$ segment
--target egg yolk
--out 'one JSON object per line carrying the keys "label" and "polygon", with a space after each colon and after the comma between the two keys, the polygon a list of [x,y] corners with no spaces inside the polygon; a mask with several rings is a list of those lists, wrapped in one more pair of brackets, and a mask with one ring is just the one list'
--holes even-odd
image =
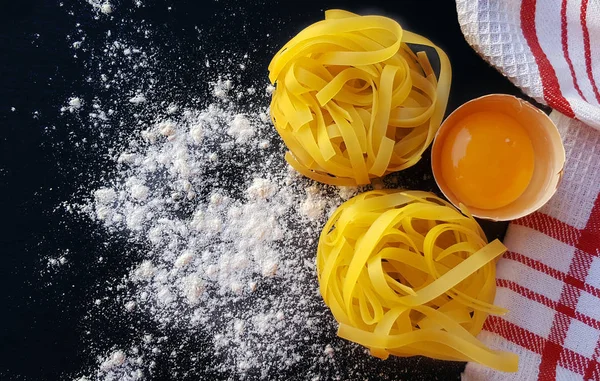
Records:
{"label": "egg yolk", "polygon": [[443,143],[441,154],[441,170],[444,181],[460,202],[468,206],[489,210],[505,206],[516,200],[527,188],[533,175],[534,165],[534,150],[530,139],[524,128],[514,118],[499,112],[486,111],[474,113],[459,121],[450,129]]}

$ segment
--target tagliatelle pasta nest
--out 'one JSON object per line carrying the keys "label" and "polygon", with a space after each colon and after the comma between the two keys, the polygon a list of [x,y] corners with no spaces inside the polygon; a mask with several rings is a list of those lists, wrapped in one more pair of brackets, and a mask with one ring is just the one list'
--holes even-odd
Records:
{"label": "tagliatelle pasta nest", "polygon": [[430,193],[417,191],[371,191],[352,198],[337,209],[326,224],[320,236],[317,255],[317,268],[321,295],[339,324],[338,336],[369,347],[372,355],[379,357],[421,355],[443,360],[472,361],[503,371],[517,371],[518,358],[515,354],[489,349],[476,338],[489,314],[504,314],[506,310],[493,305],[496,288],[495,261],[507,249],[497,240],[489,243],[477,222],[465,211],[466,217],[451,205]]}
{"label": "tagliatelle pasta nest", "polygon": [[[442,120],[447,104],[451,78],[451,68],[446,54],[427,39],[404,30],[395,20],[380,16],[361,16],[341,10],[330,10],[325,12],[325,19],[306,28],[288,42],[274,57],[269,66],[270,81],[276,85],[270,108],[273,123],[290,151],[286,155],[287,162],[305,176],[324,183],[336,185],[352,185],[367,184],[374,178],[407,168],[415,164],[430,144]],[[441,68],[438,81],[425,52],[414,53],[406,43],[418,44],[433,47],[438,54]]]}

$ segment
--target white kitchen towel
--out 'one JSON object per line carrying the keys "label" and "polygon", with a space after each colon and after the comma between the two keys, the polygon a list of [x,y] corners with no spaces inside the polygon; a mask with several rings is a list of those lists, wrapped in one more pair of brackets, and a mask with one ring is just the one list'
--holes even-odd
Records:
{"label": "white kitchen towel", "polygon": [[505,75],[528,95],[570,117],[574,117],[595,128],[600,129],[600,0],[456,0],[458,19],[466,40],[483,58]]}
{"label": "white kitchen towel", "polygon": [[479,338],[489,346],[517,353],[520,357],[518,373],[503,373],[472,363],[468,364],[463,375],[463,380],[541,380],[600,380],[600,130],[600,63],[600,0],[456,0],[459,22],[466,39],[477,52],[527,94],[555,109],[551,114],[564,140],[567,160],[563,180],[553,199],[537,213],[510,223],[505,240],[508,251],[498,263],[496,304],[511,310],[505,317],[489,317]]}

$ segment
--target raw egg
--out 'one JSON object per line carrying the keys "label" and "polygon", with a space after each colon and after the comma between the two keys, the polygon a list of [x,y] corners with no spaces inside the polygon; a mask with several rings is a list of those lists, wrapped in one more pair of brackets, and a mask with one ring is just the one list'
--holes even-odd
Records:
{"label": "raw egg", "polygon": [[468,116],[455,124],[450,130],[442,146],[441,169],[444,180],[453,193],[469,207],[475,207],[483,209],[495,209],[512,203],[525,191],[533,175],[534,163],[534,153],[531,141],[525,129],[513,118],[505,114],[493,111],[481,111]]}
{"label": "raw egg", "polygon": [[532,213],[548,201],[555,192],[562,176],[565,158],[564,148],[556,126],[548,116],[524,100],[509,95],[492,94],[465,103],[452,113],[442,124],[436,135],[432,149],[432,168],[435,179],[442,192],[456,206],[465,205],[474,216],[494,220],[511,220]]}

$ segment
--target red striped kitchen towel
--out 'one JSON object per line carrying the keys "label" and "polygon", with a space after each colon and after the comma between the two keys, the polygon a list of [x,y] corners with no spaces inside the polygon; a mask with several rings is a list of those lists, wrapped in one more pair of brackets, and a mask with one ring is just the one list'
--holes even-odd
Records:
{"label": "red striped kitchen towel", "polygon": [[574,117],[593,127],[600,129],[600,0],[456,0],[459,23],[467,41],[479,54],[530,96],[570,117]]}
{"label": "red striped kitchen towel", "polygon": [[529,95],[555,109],[551,115],[559,129],[565,145],[567,159],[564,177],[556,195],[538,212],[510,224],[505,240],[508,251],[498,263],[496,304],[507,308],[511,311],[503,317],[489,317],[479,338],[493,348],[515,352],[520,356],[519,371],[515,373],[503,373],[472,363],[468,364],[463,375],[463,380],[600,380],[600,130],[600,63],[600,0],[456,0],[459,21],[466,39],[480,55]]}

